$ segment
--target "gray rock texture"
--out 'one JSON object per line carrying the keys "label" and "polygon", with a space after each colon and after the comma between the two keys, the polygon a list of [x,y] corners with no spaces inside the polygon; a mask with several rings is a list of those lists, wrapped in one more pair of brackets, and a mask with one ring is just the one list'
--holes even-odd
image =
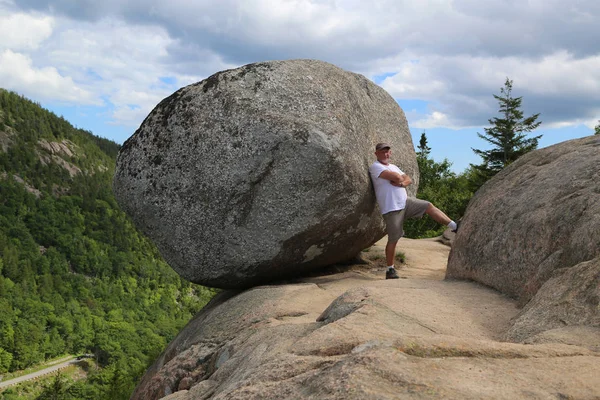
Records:
{"label": "gray rock texture", "polygon": [[[526,154],[487,182],[473,197],[462,220],[448,261],[447,278],[473,279],[520,300],[521,304],[526,304],[551,277],[570,268],[584,268],[578,264],[600,257],[600,136],[592,136],[565,142]],[[577,294],[583,297],[596,295],[596,308],[592,311],[598,315],[597,290],[584,282],[573,279],[573,273],[564,272],[564,283],[555,282],[553,287],[566,293],[575,288],[562,286],[570,284],[588,288],[587,294]],[[555,295],[553,301],[560,301],[560,295]],[[592,273],[589,279],[596,279]]]}
{"label": "gray rock texture", "polygon": [[[516,318],[513,324],[506,334],[506,339],[512,341],[525,341],[540,333],[562,328],[566,326],[585,327],[600,329],[600,256],[590,261],[583,262],[575,266],[556,271],[554,276],[546,282]],[[597,344],[600,349],[600,334]]]}
{"label": "gray rock texture", "polygon": [[[418,173],[414,149],[404,113],[390,95],[363,76],[345,71],[331,64],[312,60],[290,60],[259,63],[217,73],[205,80],[181,89],[157,105],[133,136],[125,142],[119,154],[113,189],[119,203],[141,230],[151,238],[169,264],[185,279],[208,286],[226,288],[243,288],[277,279],[290,277],[351,258],[383,236],[384,228],[368,175],[368,167],[374,160],[374,145],[384,140],[393,146],[394,161],[418,183]],[[409,189],[414,196],[417,184]]]}
{"label": "gray rock texture", "polygon": [[[574,345],[569,335],[559,335],[558,343],[550,334],[538,344],[517,344],[500,341],[518,310],[515,300],[474,282],[440,280],[436,273],[444,271],[448,250],[440,264],[420,255],[436,253],[445,245],[430,240],[412,241],[403,238],[400,243],[406,252],[407,265],[398,272],[408,279],[384,280],[384,268],[376,272],[365,266],[334,275],[303,278],[294,284],[256,287],[242,292],[224,291],[196,316],[168,346],[141,380],[131,398],[135,400],[264,399],[338,399],[343,400],[428,399],[592,399],[600,397],[600,367],[598,351],[588,347],[589,342],[598,343],[599,332],[587,331],[577,335],[582,345]],[[430,261],[412,266],[419,259]],[[384,242],[377,253],[383,255]]]}

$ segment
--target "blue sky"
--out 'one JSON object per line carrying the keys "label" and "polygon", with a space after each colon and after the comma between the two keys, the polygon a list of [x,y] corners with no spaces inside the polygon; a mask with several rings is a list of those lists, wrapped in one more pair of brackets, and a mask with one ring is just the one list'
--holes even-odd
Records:
{"label": "blue sky", "polygon": [[76,8],[71,0],[0,0],[0,87],[16,91],[54,111],[77,126],[122,144],[160,100],[183,86],[203,79],[218,71],[264,60],[302,58],[320,59],[364,75],[383,87],[397,100],[407,116],[415,144],[425,130],[435,160],[449,159],[458,173],[472,163],[480,162],[470,148],[486,148],[486,143],[476,136],[487,126],[488,119],[497,116],[497,104],[492,95],[498,93],[507,77],[513,80],[514,96],[522,96],[525,116],[540,112],[542,124],[535,134],[542,134],[541,147],[591,134],[600,117],[600,26],[600,3],[591,0],[530,2],[511,0],[457,0],[387,1],[358,2],[354,0],[225,0],[217,1],[195,0],[132,0],[78,1]]}

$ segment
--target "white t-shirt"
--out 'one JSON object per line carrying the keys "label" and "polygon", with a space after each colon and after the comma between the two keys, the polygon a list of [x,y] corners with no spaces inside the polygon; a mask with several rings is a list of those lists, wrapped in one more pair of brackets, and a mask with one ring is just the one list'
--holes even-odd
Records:
{"label": "white t-shirt", "polygon": [[369,171],[374,187],[377,200],[382,214],[404,209],[406,205],[407,194],[406,189],[392,185],[390,181],[379,177],[382,172],[387,170],[403,174],[403,172],[395,165],[391,164],[385,165],[378,161],[376,161],[370,166]]}

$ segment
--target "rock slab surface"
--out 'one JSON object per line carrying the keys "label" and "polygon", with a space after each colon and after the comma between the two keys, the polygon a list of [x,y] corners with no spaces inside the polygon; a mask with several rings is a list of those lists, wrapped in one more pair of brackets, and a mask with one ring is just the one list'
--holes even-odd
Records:
{"label": "rock slab surface", "polygon": [[[331,64],[312,60],[293,60],[260,63],[218,73],[205,80],[181,89],[158,104],[131,138],[126,141],[119,154],[113,189],[119,203],[141,230],[151,238],[169,264],[185,279],[211,287],[242,288],[296,275],[351,258],[383,236],[384,228],[368,175],[368,167],[374,160],[374,145],[382,140],[392,144],[395,162],[418,183],[416,158],[408,125],[403,112],[391,96],[363,76],[345,71]],[[414,196],[417,185],[409,188]]]}
{"label": "rock slab surface", "polygon": [[[440,263],[437,256],[445,246],[433,241],[403,239],[398,243],[406,253],[406,265],[398,272],[405,279],[384,280],[385,267],[374,270],[363,265],[338,274],[303,279],[293,284],[257,287],[246,291],[224,291],[194,318],[173,341],[147,372],[131,397],[135,400],[266,399],[374,399],[591,399],[600,397],[600,349],[594,345],[600,342],[600,329],[581,332],[553,332],[528,345],[502,342],[502,337],[519,311],[514,301],[493,290],[472,282],[458,281],[442,281],[448,250]],[[379,261],[386,243],[381,243],[377,254],[367,253],[367,258]]]}
{"label": "rock slab surface", "polygon": [[[583,262],[565,270],[558,271],[554,277],[550,278],[527,304],[515,320],[506,335],[507,340],[516,341],[536,341],[538,334],[548,331],[564,329],[566,327],[575,327],[579,329],[590,327],[600,330],[600,256],[590,261]],[[600,350],[600,338],[598,338],[597,345]]]}

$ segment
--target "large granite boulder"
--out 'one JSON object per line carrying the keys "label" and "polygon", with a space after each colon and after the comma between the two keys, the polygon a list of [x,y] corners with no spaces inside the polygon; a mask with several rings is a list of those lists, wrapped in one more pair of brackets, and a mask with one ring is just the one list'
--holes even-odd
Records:
{"label": "large granite boulder", "polygon": [[[345,71],[331,64],[312,60],[293,60],[252,64],[218,73],[201,82],[183,88],[164,100],[153,110],[133,136],[125,142],[118,156],[114,187],[117,200],[139,228],[152,239],[168,263],[185,279],[208,286],[226,288],[241,288],[280,278],[290,277],[330,264],[350,259],[384,235],[384,229],[369,178],[368,167],[374,160],[374,145],[384,140],[393,146],[394,162],[419,182],[414,148],[404,113],[390,95],[363,76]],[[409,188],[414,196],[417,185]]]}
{"label": "large granite boulder", "polygon": [[531,300],[507,335],[507,339],[522,341],[542,331],[572,325],[599,326],[598,258],[600,254],[600,136],[592,136],[565,142],[529,153],[509,166],[489,181],[475,194],[468,207],[450,253],[446,278],[471,279],[492,287],[519,300],[523,305]]}

